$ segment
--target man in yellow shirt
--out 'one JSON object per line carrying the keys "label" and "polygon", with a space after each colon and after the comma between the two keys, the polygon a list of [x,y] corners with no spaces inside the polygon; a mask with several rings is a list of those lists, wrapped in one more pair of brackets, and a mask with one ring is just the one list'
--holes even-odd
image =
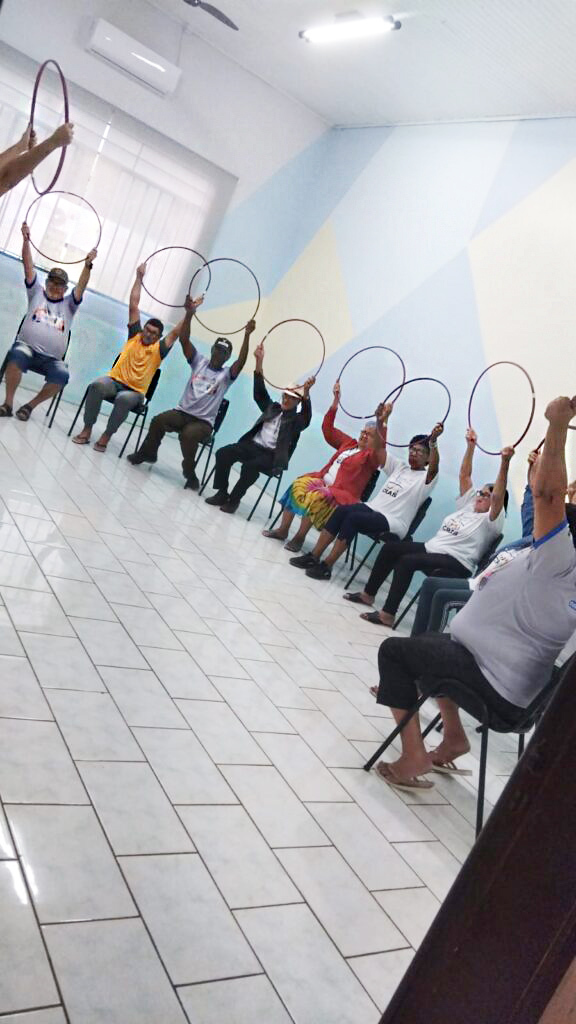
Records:
{"label": "man in yellow shirt", "polygon": [[[152,317],[141,327],[139,308],[142,282],[146,269],[144,262],[137,268],[136,277],[130,294],[129,305],[128,339],[120,355],[108,375],[97,379],[89,386],[84,409],[84,428],[73,440],[75,444],[84,445],[90,443],[91,433],[104,399],[113,400],[112,409],[105,431],[94,445],[95,450],[104,453],[111,438],[125,420],[130,411],[135,411],[141,406],[154,375],[180,335],[185,323],[184,318],[163,339],[162,334],[165,325],[159,320]],[[201,304],[203,298],[187,300],[187,305],[194,310]],[[179,338],[184,343],[187,339]]]}

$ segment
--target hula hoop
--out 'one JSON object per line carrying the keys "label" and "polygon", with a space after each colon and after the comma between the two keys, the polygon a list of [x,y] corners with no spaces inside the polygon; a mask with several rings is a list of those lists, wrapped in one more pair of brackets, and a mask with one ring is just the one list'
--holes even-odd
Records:
{"label": "hula hoop", "polygon": [[[97,249],[100,243],[102,232],[102,224],[99,216],[93,205],[83,197],[71,192],[59,190],[56,190],[50,193],[51,196],[58,195],[69,195],[81,200],[92,210],[98,222],[99,227],[98,236],[96,243],[92,248]],[[79,259],[75,260],[63,260],[61,259],[55,260],[40,249],[35,244],[30,236],[30,243],[37,252],[46,259],[50,261],[53,260],[56,264],[74,265],[85,261],[85,255]],[[41,193],[31,203],[26,214],[25,222],[29,224],[29,218],[30,212],[36,203],[46,196],[47,193]]]}
{"label": "hula hoop", "polygon": [[[320,339],[322,346],[322,356],[321,361],[316,371],[312,376],[317,377],[324,363],[326,350],[324,338],[319,329],[311,322],[301,318],[288,318],[275,324],[263,337],[261,344],[264,344],[265,341],[275,329],[287,323],[296,322],[305,324],[315,330]],[[285,390],[285,386],[280,387],[269,380],[263,375],[266,382],[269,386],[281,391]],[[290,387],[294,385],[286,385]]]}
{"label": "hula hoop", "polygon": [[[471,413],[473,399],[477,388],[484,375],[497,365],[509,365],[518,368],[524,375],[530,386],[532,397],[532,406],[527,426],[519,438],[512,447],[516,448],[520,444],[528,432],[532,424],[534,418],[536,403],[536,399],[533,382],[529,374],[520,364],[510,361],[505,360],[492,363],[481,373],[473,387],[470,397],[468,407],[468,426],[472,430]],[[488,455],[499,456],[501,451],[491,451],[484,448],[477,441],[475,446]]]}
{"label": "hula hoop", "polygon": [[[142,262],[146,263],[156,255],[165,251],[174,250],[180,250],[190,252],[199,257],[203,262],[204,266],[198,270],[202,270],[209,265],[204,256],[196,250],[189,247],[181,246],[167,246],[156,250],[151,254]],[[147,294],[156,302],[169,308],[177,309],[182,308],[184,304],[170,304],[156,298],[148,289],[142,279],[142,286]],[[206,286],[207,291],[211,282],[211,273],[208,266],[208,282]],[[188,294],[191,293],[189,288]]]}
{"label": "hula hoop", "polygon": [[[382,350],[392,352],[398,359],[402,367],[402,373],[403,377],[400,393],[400,395],[406,381],[406,366],[401,356],[394,350],[386,346],[375,345],[366,347],[353,354],[345,363],[342,368],[338,377],[339,382],[341,380],[343,372],[352,360],[364,352],[372,350]],[[351,418],[358,419],[368,419],[374,415],[374,410],[365,416],[350,413],[343,405],[340,398],[339,403],[340,407],[345,414]]]}
{"label": "hula hoop", "polygon": [[[225,262],[229,262],[237,264],[247,270],[254,280],[257,290],[257,300],[255,309],[249,320],[254,319],[258,312],[261,300],[261,289],[257,277],[248,265],[237,259],[232,258],[220,257],[205,262],[205,266],[208,266],[210,275],[210,266],[216,263]],[[212,334],[221,335],[219,334],[233,335],[239,333],[244,330],[244,324],[236,330],[223,332],[215,330],[210,327],[201,320],[196,312],[195,316],[198,323]],[[191,293],[194,279],[203,268],[199,268],[194,274],[191,280],[189,288],[189,294]]]}
{"label": "hula hoop", "polygon": [[[34,130],[34,118],[38,91],[41,79],[45,69],[50,63],[54,66],[60,78],[64,103],[64,122],[69,123],[69,101],[67,84],[59,64],[54,59],[47,59],[40,67],[37,73],[32,95],[29,124],[31,132]],[[67,144],[61,148],[60,156],[56,171],[52,180],[46,189],[39,190],[34,179],[34,172],[31,172],[31,178],[33,186],[39,197],[43,196],[51,191],[56,183],[63,168],[67,148]]]}
{"label": "hula hoop", "polygon": [[[393,405],[398,398],[405,387],[412,383],[424,381],[428,381],[436,383],[443,387],[448,397],[448,406],[443,418],[439,422],[444,424],[451,410],[451,396],[448,388],[442,381],[436,378],[428,377],[417,377],[405,381],[403,385],[395,387],[384,400],[385,405],[396,391],[400,392],[393,401]],[[386,444],[392,447],[400,448],[409,447],[410,442],[400,444],[391,442],[387,440]]]}

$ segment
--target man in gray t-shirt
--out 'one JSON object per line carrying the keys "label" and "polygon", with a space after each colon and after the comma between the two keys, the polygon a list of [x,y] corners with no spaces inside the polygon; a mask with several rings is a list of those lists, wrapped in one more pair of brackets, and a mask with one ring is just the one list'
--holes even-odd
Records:
{"label": "man in gray t-shirt", "polygon": [[5,402],[0,406],[0,417],[12,416],[14,395],[24,373],[29,370],[42,374],[46,383],[37,395],[18,409],[15,416],[21,420],[28,420],[34,408],[41,403],[52,398],[65,387],[69,378],[68,368],[64,360],[73,319],[81,302],[90,277],[93,261],[97,254],[95,249],[88,253],[78,283],[67,296],[68,274],[64,269],[55,267],[48,272],[44,286],[39,282],[34,265],[30,242],[30,231],[25,222],[22,226],[23,243],[22,252],[28,301],[28,310],[22,322],[16,339],[8,354],[5,376],[6,382]]}
{"label": "man in gray t-shirt", "polygon": [[[378,702],[389,706],[398,724],[417,702],[419,678],[427,684],[454,678],[479,696],[486,706],[501,719],[513,726],[548,682],[556,659],[576,629],[576,555],[566,520],[565,505],[567,478],[564,452],[569,422],[576,414],[576,397],[554,399],[545,410],[549,425],[543,450],[531,480],[534,499],[534,540],[532,546],[506,559],[496,560],[481,577],[469,601],[452,622],[451,635],[430,633],[408,638],[390,638],[380,646]],[[389,784],[411,789],[430,788],[433,784],[423,777],[433,770],[456,771],[454,760],[469,750],[469,743],[461,723],[456,703],[446,698],[438,699],[444,727],[442,743],[429,753],[424,746],[417,714],[408,722],[401,733],[402,755],[393,763],[379,762],[376,770]]]}
{"label": "man in gray t-shirt", "polygon": [[182,468],[186,482],[184,487],[198,491],[199,482],[195,472],[196,455],[198,444],[208,439],[213,429],[217,414],[226,391],[237,378],[244,366],[248,355],[250,337],[256,326],[254,319],[246,324],[243,342],[237,360],[229,367],[224,366],[232,353],[232,345],[227,338],[217,338],[212,347],[209,359],[200,354],[189,339],[191,319],[194,311],[191,301],[187,300],[181,342],[184,354],[191,368],[191,376],[176,408],[160,413],[152,419],[148,432],[139,449],[127,457],[130,464],[137,465],[145,462],[156,463],[158,450],[167,431],[178,433],[183,457]]}

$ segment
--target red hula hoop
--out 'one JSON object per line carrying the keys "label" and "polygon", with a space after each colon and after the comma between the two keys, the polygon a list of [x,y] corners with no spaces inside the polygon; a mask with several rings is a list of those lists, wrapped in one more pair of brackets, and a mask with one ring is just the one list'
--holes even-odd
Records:
{"label": "red hula hoop", "polygon": [[[37,73],[33,90],[31,104],[29,124],[31,131],[34,131],[34,117],[38,91],[41,79],[46,68],[50,63],[54,66],[60,78],[64,103],[64,119],[65,123],[69,123],[69,101],[67,84],[59,64],[54,59],[47,59],[40,67]],[[59,160],[56,171],[52,180],[46,189],[42,190],[38,189],[34,177],[34,172],[30,173],[33,186],[39,197],[51,192],[59,177],[63,168],[67,146],[62,147]]]}
{"label": "red hula hoop", "polygon": [[[98,222],[99,228],[97,242],[92,248],[97,249],[100,243],[102,232],[102,224],[99,216],[93,205],[83,197],[71,192],[60,190],[56,190],[50,193],[51,196],[58,195],[69,195],[81,200],[92,210]],[[29,215],[34,205],[47,195],[47,193],[40,193],[31,203],[26,214],[25,222],[29,224]],[[64,260],[54,260],[55,263],[67,265],[72,265],[84,262],[86,256],[82,256],[81,259],[68,261]],[[30,243],[37,252],[47,260],[53,260],[53,258],[45,253],[37,247],[30,236]]]}
{"label": "red hula hoop", "polygon": [[[406,366],[401,356],[394,350],[386,346],[375,345],[362,348],[351,356],[344,364],[337,379],[340,381],[344,371],[351,361],[364,352],[372,350],[382,350],[391,352],[398,358],[402,367],[402,372],[403,378],[400,387],[400,395],[406,381]],[[339,400],[340,407],[345,414],[351,418],[365,420],[374,416],[374,410],[365,416],[363,416],[349,413],[343,405],[341,400]]]}
{"label": "red hula hoop", "polygon": [[[451,395],[447,386],[440,379],[429,377],[418,377],[406,380],[402,386],[398,386],[390,392],[388,396],[385,398],[384,403],[388,402],[397,390],[399,393],[393,401],[393,405],[398,398],[403,389],[410,384],[415,382],[428,381],[436,383],[443,387],[448,397],[448,407],[443,417],[439,422],[444,424],[451,410]],[[401,444],[389,442],[387,439],[386,444],[391,447],[401,448],[405,447],[409,447],[410,442]]]}
{"label": "red hula hoop", "polygon": [[[471,414],[473,399],[477,388],[484,375],[493,368],[499,365],[509,365],[518,368],[525,376],[530,386],[532,397],[532,406],[527,426],[513,446],[515,448],[522,442],[531,427],[535,413],[536,399],[533,382],[527,371],[519,364],[512,361],[504,360],[495,362],[491,364],[481,373],[473,387],[470,397],[468,407],[468,426],[472,430]],[[475,446],[488,455],[499,456],[501,451],[491,451],[484,448],[477,441]]]}
{"label": "red hula hoop", "polygon": [[[288,318],[277,323],[266,333],[262,339],[261,344],[264,344],[265,341],[275,329],[287,323],[296,322],[306,324],[316,331],[320,339],[322,346],[322,358],[317,370],[313,375],[316,378],[323,366],[325,359],[326,350],[324,338],[319,329],[310,321],[300,318]],[[269,380],[263,375],[266,382],[269,386],[281,391],[285,390],[285,387],[292,387],[294,383],[281,387]]]}
{"label": "red hula hoop", "polygon": [[[142,262],[146,263],[156,255],[165,251],[174,250],[180,250],[190,252],[199,257],[203,262],[204,266],[198,270],[203,270],[208,264],[203,254],[192,248],[183,246],[166,246],[154,251]],[[169,308],[178,309],[183,308],[183,304],[170,304],[156,298],[148,289],[142,279],[142,286],[147,294],[156,302]],[[209,275],[206,290],[209,288],[211,281],[211,274],[209,266],[208,271]]]}
{"label": "red hula hoop", "polygon": [[[261,289],[257,278],[255,274],[247,264],[235,258],[220,257],[205,262],[205,266],[208,266],[211,280],[211,276],[210,265],[221,262],[228,262],[235,263],[245,268],[254,280],[257,290],[257,297],[256,306],[252,316],[248,318],[250,320],[255,318],[259,310],[261,299]],[[232,335],[239,333],[244,330],[245,324],[236,330],[223,332],[214,330],[202,321],[196,312],[195,317],[201,326],[212,334],[221,335],[221,334]],[[193,283],[195,278],[203,268],[199,268],[194,274],[191,280],[189,288],[189,295],[191,292]]]}

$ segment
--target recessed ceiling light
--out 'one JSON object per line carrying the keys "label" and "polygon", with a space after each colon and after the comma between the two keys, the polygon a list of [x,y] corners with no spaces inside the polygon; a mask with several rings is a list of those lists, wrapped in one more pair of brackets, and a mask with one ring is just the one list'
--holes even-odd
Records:
{"label": "recessed ceiling light", "polygon": [[335,21],[303,30],[299,34],[305,41],[315,43],[328,43],[381,35],[401,28],[401,22],[391,16],[385,17],[365,17],[355,12],[353,15],[338,15]]}

